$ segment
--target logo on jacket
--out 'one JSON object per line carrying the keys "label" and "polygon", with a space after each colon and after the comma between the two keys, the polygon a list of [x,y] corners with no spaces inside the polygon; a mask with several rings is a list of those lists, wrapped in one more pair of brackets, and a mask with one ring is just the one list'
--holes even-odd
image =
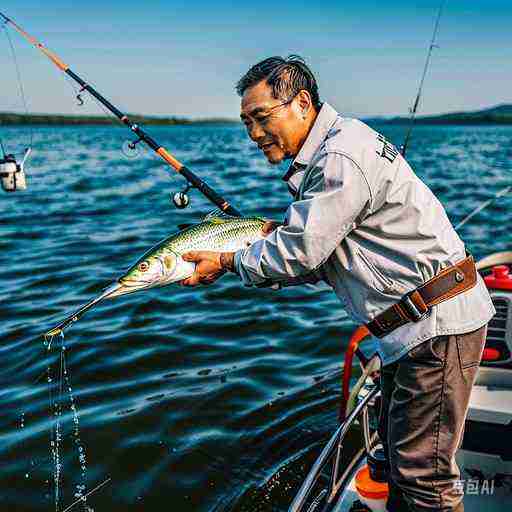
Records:
{"label": "logo on jacket", "polygon": [[391,143],[387,141],[383,135],[378,134],[377,138],[378,142],[382,143],[382,148],[380,152],[376,151],[379,156],[387,159],[391,164],[395,160],[398,155],[398,150]]}

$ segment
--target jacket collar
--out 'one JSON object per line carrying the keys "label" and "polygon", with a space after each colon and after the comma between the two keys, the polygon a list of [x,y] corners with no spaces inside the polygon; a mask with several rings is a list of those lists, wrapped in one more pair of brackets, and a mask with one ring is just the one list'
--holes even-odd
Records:
{"label": "jacket collar", "polygon": [[297,170],[305,168],[310,162],[318,149],[326,138],[329,131],[332,127],[338,115],[335,109],[325,102],[324,102],[310,131],[300,150],[291,164],[287,172],[282,178],[284,181],[288,181],[289,179]]}

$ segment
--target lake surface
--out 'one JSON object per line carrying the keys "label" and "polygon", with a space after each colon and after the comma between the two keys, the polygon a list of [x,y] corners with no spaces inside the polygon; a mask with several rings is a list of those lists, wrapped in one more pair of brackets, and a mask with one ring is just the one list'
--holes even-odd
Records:
{"label": "lake surface", "polygon": [[[198,220],[212,207],[196,192],[189,210],[175,210],[168,195],[183,188],[184,182],[145,149],[136,159],[128,159],[120,149],[131,133],[120,127],[34,127],[34,154],[28,166],[28,191],[0,196],[0,312],[1,326],[0,409],[0,511],[63,511],[90,490],[86,505],[76,504],[69,510],[120,511],[242,511],[285,510],[312,460],[335,427],[342,357],[354,325],[328,288],[298,287],[278,291],[242,287],[234,276],[227,276],[210,287],[186,289],[174,285],[104,302],[46,348],[42,334],[71,311],[99,292],[150,246],[175,231],[177,224]],[[411,165],[443,202],[454,224],[511,182],[512,127],[416,127],[408,155]],[[149,133],[246,214],[281,219],[290,200],[280,168],[271,168],[238,125],[151,127]],[[459,233],[477,259],[495,251],[510,250],[512,198],[506,196],[473,218]],[[25,143],[29,128],[1,128],[8,150]],[[398,146],[403,139],[404,127],[380,127],[384,134]]]}

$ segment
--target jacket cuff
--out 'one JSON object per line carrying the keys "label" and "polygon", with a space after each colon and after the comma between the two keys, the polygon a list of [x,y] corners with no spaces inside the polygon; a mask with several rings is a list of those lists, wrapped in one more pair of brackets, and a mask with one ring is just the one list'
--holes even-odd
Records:
{"label": "jacket cuff", "polygon": [[235,252],[234,259],[234,273],[237,274],[242,280],[241,267],[240,269],[241,265],[242,250],[239,250]]}

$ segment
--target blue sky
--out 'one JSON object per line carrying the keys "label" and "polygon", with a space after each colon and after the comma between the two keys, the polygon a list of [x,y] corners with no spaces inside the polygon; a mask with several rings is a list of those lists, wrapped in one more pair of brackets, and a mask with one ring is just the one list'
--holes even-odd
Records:
{"label": "blue sky", "polygon": [[[404,114],[414,100],[440,1],[348,1],[299,3],[286,0],[279,2],[262,1],[251,3],[217,1],[213,2],[154,1],[130,2],[90,0],[86,2],[3,0],[0,9],[53,50],[78,73],[125,111],[149,114],[200,117],[217,116],[238,117],[239,100],[234,91],[234,82],[254,63],[268,56],[295,53],[304,56],[317,76],[322,98],[344,113],[359,116]],[[438,40],[440,48],[435,51],[425,87],[421,111],[427,113],[474,109],[512,101],[512,2],[508,0],[446,0]],[[83,109],[76,108],[71,88],[52,64],[11,30],[31,111],[37,112],[62,113],[98,113],[98,108],[91,102]],[[6,36],[0,33],[0,111],[22,111]]]}

